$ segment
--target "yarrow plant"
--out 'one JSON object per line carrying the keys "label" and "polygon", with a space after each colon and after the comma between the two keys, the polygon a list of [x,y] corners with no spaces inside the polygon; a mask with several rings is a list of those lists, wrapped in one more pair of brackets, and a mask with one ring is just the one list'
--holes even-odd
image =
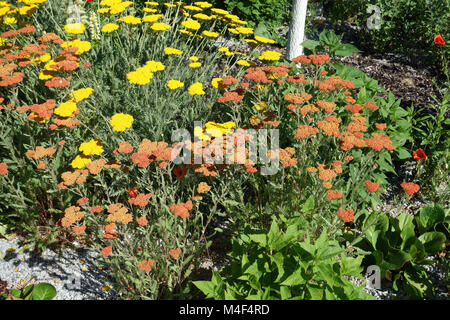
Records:
{"label": "yarrow plant", "polygon": [[[98,15],[100,32],[93,38],[82,22],[66,24],[64,18],[54,15],[59,2],[48,0],[22,0],[17,12],[7,1],[0,2],[2,24],[0,60],[0,223],[7,223],[12,231],[28,230],[31,238],[42,247],[50,242],[63,243],[78,241],[91,244],[100,254],[100,262],[114,274],[121,297],[133,299],[185,298],[190,296],[191,282],[203,257],[209,254],[213,221],[224,219],[234,234],[242,232],[245,224],[260,229],[268,228],[272,216],[296,219],[301,216],[307,237],[318,238],[324,231],[331,239],[339,239],[346,228],[361,228],[380,200],[379,196],[387,185],[386,172],[390,171],[391,153],[401,145],[387,134],[386,124],[371,121],[379,112],[380,101],[359,95],[353,82],[335,74],[327,54],[302,55],[291,61],[283,61],[280,52],[261,49],[260,45],[273,43],[271,39],[258,36],[238,17],[207,2],[143,2],[112,0],[85,3],[84,11]],[[253,53],[248,54],[217,46],[213,39],[220,36],[234,37],[253,45]],[[419,185],[406,182],[403,186],[408,196],[419,192]],[[56,24],[48,24],[49,16]]]}

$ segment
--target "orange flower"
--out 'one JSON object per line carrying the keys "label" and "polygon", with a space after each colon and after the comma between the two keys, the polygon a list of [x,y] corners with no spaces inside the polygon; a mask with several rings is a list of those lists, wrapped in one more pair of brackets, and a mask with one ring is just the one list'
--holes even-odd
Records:
{"label": "orange flower", "polygon": [[403,182],[401,185],[401,187],[405,190],[406,194],[407,194],[411,196],[415,193],[419,191],[420,190],[420,186],[414,183],[410,182]]}
{"label": "orange flower", "polygon": [[336,105],[334,102],[329,102],[322,100],[320,100],[316,102],[316,105],[322,109],[327,113],[332,113]]}
{"label": "orange flower", "polygon": [[94,213],[99,213],[104,209],[100,206],[95,206],[91,208],[91,212]]}
{"label": "orange flower", "polygon": [[112,252],[112,246],[108,246],[106,247],[101,250],[101,254],[106,257],[108,257]]}
{"label": "orange flower", "polygon": [[175,249],[169,250],[169,253],[172,258],[177,259],[178,259],[178,258],[181,253],[181,249],[179,248]]}
{"label": "orange flower", "polygon": [[344,156],[344,160],[348,161],[352,161],[354,158],[354,157],[350,155],[345,157]]}
{"label": "orange flower", "polygon": [[305,139],[312,135],[314,135],[318,133],[319,131],[320,130],[316,128],[311,126],[305,125],[299,125],[299,128],[298,126],[296,134],[295,138],[298,139]]}
{"label": "orange flower", "polygon": [[169,209],[176,215],[182,217],[180,218],[184,219],[190,216],[190,215],[189,211],[193,209],[192,201],[190,200],[185,203],[175,204],[170,205]]}
{"label": "orange flower", "polygon": [[130,143],[125,141],[120,143],[119,144],[118,152],[119,152],[123,153],[128,154],[132,152],[133,152],[133,147]]}
{"label": "orange flower", "polygon": [[362,106],[358,104],[353,104],[355,105],[349,105],[344,108],[344,109],[349,111],[353,113],[359,113],[361,112],[363,108]]}
{"label": "orange flower", "polygon": [[337,216],[343,220],[345,222],[349,222],[353,221],[354,217],[354,210],[350,208],[345,210],[341,207],[340,207],[337,213]]}
{"label": "orange flower", "polygon": [[7,163],[2,163],[4,162],[0,163],[0,175],[6,175],[8,172],[8,165],[5,164]]}
{"label": "orange flower", "polygon": [[380,108],[373,102],[369,102],[364,106],[368,109],[374,110],[378,110]]}
{"label": "orange flower", "polygon": [[81,225],[83,226],[74,226],[72,229],[74,234],[78,235],[82,234],[85,230],[86,229],[86,225]]}
{"label": "orange flower", "polygon": [[132,198],[128,200],[129,203],[140,207],[144,207],[148,204],[148,200],[151,196],[152,198],[152,193],[145,194],[141,193],[142,194],[138,194],[136,197],[132,197]]}
{"label": "orange flower", "polygon": [[320,164],[318,165],[319,175],[319,179],[323,181],[327,181],[332,179],[337,176],[336,172],[328,167],[322,164]]}
{"label": "orange flower", "polygon": [[85,197],[81,198],[77,201],[77,203],[79,206],[86,204],[89,200],[89,198]]}
{"label": "orange flower", "polygon": [[150,259],[151,260],[143,260],[138,263],[138,268],[141,270],[149,272],[147,271],[149,271],[154,267],[155,263],[154,261]]}
{"label": "orange flower", "polygon": [[328,190],[327,193],[328,197],[327,198],[328,200],[341,199],[342,197],[342,193],[341,193],[337,191],[332,190]]}
{"label": "orange flower", "polygon": [[148,221],[145,216],[143,216],[139,218],[135,221],[141,226],[146,226],[148,223]]}
{"label": "orange flower", "polygon": [[135,165],[136,163],[139,167],[143,168],[147,167],[150,163],[150,160],[147,153],[142,152],[132,153],[131,160],[132,160]]}
{"label": "orange flower", "polygon": [[386,124],[382,123],[375,123],[376,128],[381,131],[382,130],[386,129]]}
{"label": "orange flower", "polygon": [[310,167],[306,168],[306,171],[310,173],[314,173],[318,171],[318,169],[314,167]]}
{"label": "orange flower", "polygon": [[324,182],[323,185],[324,188],[327,189],[331,189],[332,187],[332,183],[328,182]]}
{"label": "orange flower", "polygon": [[42,170],[46,168],[47,167],[45,162],[39,162],[37,166],[37,169]]}
{"label": "orange flower", "polygon": [[211,187],[205,182],[202,182],[198,185],[197,192],[201,194],[202,193],[206,193],[206,192],[210,191]]}
{"label": "orange flower", "polygon": [[385,134],[379,133],[372,133],[372,138],[365,139],[365,142],[369,148],[371,148],[377,151],[379,151],[384,148],[385,148],[390,151],[394,150],[395,148],[392,144],[392,142],[389,137]]}
{"label": "orange flower", "polygon": [[370,192],[375,192],[379,190],[379,184],[374,182],[369,181],[365,181],[365,185],[366,189]]}

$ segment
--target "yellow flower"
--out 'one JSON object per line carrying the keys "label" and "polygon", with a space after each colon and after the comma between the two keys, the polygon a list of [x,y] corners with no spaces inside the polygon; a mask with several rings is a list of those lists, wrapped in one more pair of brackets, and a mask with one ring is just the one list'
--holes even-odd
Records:
{"label": "yellow flower", "polygon": [[113,23],[109,23],[109,24],[104,25],[101,30],[101,32],[108,33],[112,32],[118,29],[119,27],[118,25]]}
{"label": "yellow flower", "polygon": [[75,169],[81,169],[85,167],[86,165],[87,164],[91,162],[91,160],[89,156],[83,155],[77,155],[75,159],[72,161],[71,166]]}
{"label": "yellow flower", "polygon": [[143,8],[143,11],[149,13],[154,13],[158,11],[157,9],[149,8]]}
{"label": "yellow flower", "polygon": [[202,13],[198,13],[194,15],[193,14],[193,18],[195,18],[201,20],[211,20],[212,18],[212,17]]}
{"label": "yellow flower", "polygon": [[196,62],[200,59],[196,56],[192,56],[188,59],[194,62]]}
{"label": "yellow flower", "polygon": [[220,52],[227,52],[230,50],[226,47],[222,47],[217,50]]}
{"label": "yellow flower", "polygon": [[198,6],[187,5],[183,7],[185,8],[183,9],[194,11],[202,11],[202,8],[196,7]]}
{"label": "yellow flower", "polygon": [[245,39],[243,40],[249,44],[256,45],[258,45],[258,42],[256,40],[252,39]]}
{"label": "yellow flower", "polygon": [[168,3],[164,3],[165,6],[170,7],[176,7],[176,5],[174,4]]}
{"label": "yellow flower", "polygon": [[221,85],[222,78],[213,78],[211,82],[212,86],[217,89],[219,89]]}
{"label": "yellow flower", "polygon": [[203,85],[201,83],[197,82],[193,84],[188,88],[189,95],[203,95],[206,93],[203,90]]}
{"label": "yellow flower", "polygon": [[125,22],[127,24],[129,24],[136,25],[141,23],[141,19],[130,15],[123,17],[118,20],[118,21]]}
{"label": "yellow flower", "polygon": [[153,73],[148,70],[148,68],[142,67],[140,68],[139,68],[134,71],[130,72],[127,74],[127,78],[131,84],[145,85],[148,84],[153,77]]}
{"label": "yellow flower", "polygon": [[84,32],[85,28],[85,27],[83,23],[71,23],[73,24],[68,24],[64,26],[64,30],[68,33],[73,34],[81,34]]}
{"label": "yellow flower", "polygon": [[212,8],[211,11],[217,14],[221,15],[225,15],[229,14],[229,12],[222,9],[216,8]]}
{"label": "yellow flower", "polygon": [[184,86],[184,83],[180,81],[176,80],[169,80],[167,84],[167,85],[171,90],[175,90],[176,89]]}
{"label": "yellow flower", "polygon": [[208,2],[204,1],[200,1],[198,2],[194,2],[194,6],[195,5],[199,7],[203,8],[203,9],[212,7],[212,4]]}
{"label": "yellow flower", "polygon": [[275,41],[271,39],[255,35],[254,37],[256,41],[261,42],[259,43],[271,44],[275,43]]}
{"label": "yellow flower", "polygon": [[105,151],[102,147],[103,146],[100,141],[99,139],[92,139],[88,142],[85,142],[80,145],[79,150],[81,152],[85,155],[87,156],[92,155],[99,155]]}
{"label": "yellow flower", "polygon": [[181,23],[185,28],[193,30],[196,30],[200,29],[201,26],[199,22],[195,20],[186,20]]}
{"label": "yellow flower", "polygon": [[257,58],[260,60],[276,61],[279,60],[282,54],[279,52],[277,52],[268,50],[264,52]]}
{"label": "yellow flower", "polygon": [[160,4],[158,2],[150,1],[146,1],[145,4],[151,6],[157,6]]}
{"label": "yellow flower", "polygon": [[236,30],[239,34],[245,34],[243,35],[253,34],[253,28],[243,27],[237,27]]}
{"label": "yellow flower", "polygon": [[189,67],[193,68],[197,68],[201,67],[202,64],[199,62],[193,62],[189,64]]}
{"label": "yellow flower", "polygon": [[228,132],[227,131],[232,129],[235,127],[235,123],[231,121],[224,123],[207,122],[205,125],[206,129],[206,133],[210,134],[211,135],[215,136],[219,135],[216,133],[220,133],[219,137],[220,135],[224,135]]}
{"label": "yellow flower", "polygon": [[240,65],[244,66],[249,67],[253,65],[250,61],[244,60],[239,60],[236,62],[239,66]]}
{"label": "yellow flower", "polygon": [[77,102],[79,102],[89,97],[94,91],[92,88],[81,88],[71,93],[70,96],[73,99]]}
{"label": "yellow flower", "polygon": [[18,23],[17,22],[17,19],[15,17],[5,16],[3,19],[3,23],[7,25],[14,24]]}
{"label": "yellow flower", "polygon": [[143,68],[145,68],[149,71],[153,73],[158,71],[162,71],[166,68],[165,67],[161,62],[157,61],[150,60],[152,61],[146,61],[146,66]]}
{"label": "yellow flower", "polygon": [[67,42],[67,41],[62,44],[61,47],[65,48],[70,47],[77,47],[78,49],[76,52],[76,54],[80,54],[89,51],[91,48],[91,43],[87,41],[83,41],[79,39],[75,39]]}
{"label": "yellow flower", "polygon": [[32,14],[36,11],[37,5],[29,5],[31,6],[26,6],[19,8],[19,14],[22,15],[27,15]]}
{"label": "yellow flower", "polygon": [[206,30],[201,33],[207,37],[213,38],[217,38],[219,35],[219,33],[215,32],[206,31]]}
{"label": "yellow flower", "polygon": [[55,114],[60,116],[63,117],[70,117],[77,109],[77,104],[73,100],[69,100],[60,104],[54,111]]}
{"label": "yellow flower", "polygon": [[184,52],[182,51],[174,48],[168,47],[164,49],[165,54],[170,55],[180,55]]}
{"label": "yellow flower", "polygon": [[162,17],[162,14],[155,14],[151,15],[143,16],[142,21],[150,23],[156,22],[158,19]]}
{"label": "yellow flower", "polygon": [[134,119],[131,115],[127,114],[120,113],[112,116],[110,123],[113,128],[114,131],[119,132],[125,131],[126,129],[130,128]]}
{"label": "yellow flower", "polygon": [[255,108],[257,111],[264,110],[267,106],[266,102],[262,101],[258,102],[252,107]]}
{"label": "yellow flower", "polygon": [[164,23],[154,23],[150,28],[155,31],[163,31],[167,30],[171,28],[172,27]]}

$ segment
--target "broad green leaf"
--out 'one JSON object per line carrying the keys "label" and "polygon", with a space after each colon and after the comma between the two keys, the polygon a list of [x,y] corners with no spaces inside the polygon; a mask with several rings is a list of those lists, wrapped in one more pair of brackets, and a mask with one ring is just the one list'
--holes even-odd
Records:
{"label": "broad green leaf", "polygon": [[430,206],[432,205],[426,205],[420,209],[419,214],[420,221],[424,228],[428,230],[435,226],[437,224],[444,221],[445,217],[445,213],[443,209],[443,208],[438,205]]}
{"label": "broad green leaf", "polygon": [[32,299],[35,300],[49,300],[53,299],[56,295],[56,288],[52,285],[48,283],[40,283],[36,285],[35,285],[33,290]]}
{"label": "broad green leaf", "polygon": [[313,50],[318,46],[321,44],[317,41],[313,40],[307,40],[305,41],[301,44],[304,48],[306,48],[312,50]]}
{"label": "broad green leaf", "polygon": [[206,298],[210,298],[214,297],[215,293],[214,289],[215,287],[211,281],[193,281],[193,284],[200,290],[205,294]]}
{"label": "broad green leaf", "polygon": [[445,248],[445,244],[446,238],[444,234],[440,232],[427,232],[419,237],[419,239],[422,243],[427,253],[427,254],[432,255]]}

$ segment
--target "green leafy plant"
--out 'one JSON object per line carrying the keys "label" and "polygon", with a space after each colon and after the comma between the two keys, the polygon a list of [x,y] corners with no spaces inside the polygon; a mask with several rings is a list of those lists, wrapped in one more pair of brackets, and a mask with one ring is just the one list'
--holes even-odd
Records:
{"label": "green leafy plant", "polygon": [[345,250],[334,241],[330,241],[324,231],[318,239],[313,241],[308,237],[303,240],[302,231],[298,229],[298,219],[291,219],[286,221],[286,229],[280,230],[278,222],[274,220],[269,231],[256,231],[248,229],[240,237],[232,239],[232,251],[229,256],[233,259],[232,265],[217,273],[213,274],[211,281],[197,281],[193,283],[209,298],[220,299],[246,299],[250,300],[259,299],[267,300],[274,299],[292,300],[353,299],[374,299],[360,288],[348,280],[350,276],[361,278],[361,266],[362,256],[355,258],[346,255]]}
{"label": "green leafy plant", "polygon": [[41,282],[41,283],[29,285],[24,287],[20,289],[16,289],[6,290],[6,293],[2,293],[0,296],[0,300],[52,300],[56,296],[57,292],[55,287],[49,283]]}
{"label": "green leafy plant", "polygon": [[325,29],[320,33],[319,37],[319,41],[313,40],[307,40],[302,43],[303,47],[315,53],[318,52],[323,52],[329,54],[331,57],[336,56],[350,56],[356,52],[362,52],[351,44],[346,43],[342,43],[343,35],[337,36],[333,31]]}
{"label": "green leafy plant", "polygon": [[380,267],[382,277],[392,281],[394,290],[398,290],[401,285],[407,294],[413,298],[422,298],[433,295],[432,284],[427,275],[423,265],[429,265],[436,262],[427,258],[445,249],[449,234],[448,231],[449,217],[439,205],[427,205],[420,209],[416,217],[406,213],[402,213],[397,218],[374,212],[366,218],[361,228],[363,235],[354,239],[354,233],[343,234],[362,254],[367,254],[364,260],[364,265],[376,265]]}

